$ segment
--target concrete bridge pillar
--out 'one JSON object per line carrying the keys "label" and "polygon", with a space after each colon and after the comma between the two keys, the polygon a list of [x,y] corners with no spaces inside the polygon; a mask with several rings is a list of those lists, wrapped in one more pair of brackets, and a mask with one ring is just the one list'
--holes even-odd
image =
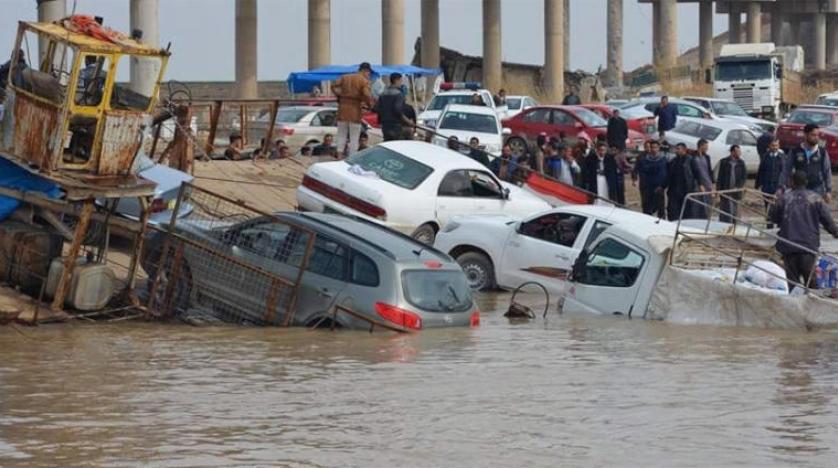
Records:
{"label": "concrete bridge pillar", "polygon": [[796,46],[801,44],[801,18],[797,15],[792,15],[790,20],[789,41],[788,45]]}
{"label": "concrete bridge pillar", "polygon": [[404,0],[382,0],[382,64],[391,65],[404,64]]}
{"label": "concrete bridge pillar", "polygon": [[661,9],[660,4],[656,1],[652,3],[653,12],[652,25],[652,45],[653,65],[655,68],[659,67],[661,62],[660,57],[661,33],[660,23],[661,21]]}
{"label": "concrete bridge pillar", "polygon": [[709,1],[699,3],[699,61],[701,69],[707,69],[713,66],[714,57],[713,12],[713,3]]}
{"label": "concrete bridge pillar", "polygon": [[838,14],[829,14],[827,22],[827,65],[831,68],[838,67]]}
{"label": "concrete bridge pillar", "polygon": [[813,18],[814,46],[813,48],[814,58],[813,66],[818,70],[822,70],[826,69],[827,59],[827,15],[824,13],[814,13]]}
{"label": "concrete bridge pillar", "polygon": [[[52,22],[64,18],[67,14],[66,0],[37,0],[38,22]],[[46,51],[47,43],[44,39],[39,39],[38,50],[39,63],[40,63],[40,59]],[[27,61],[29,61],[30,57],[27,57]]]}
{"label": "concrete bridge pillar", "polygon": [[483,62],[482,66],[483,82],[484,87],[494,93],[498,92],[502,85],[502,63],[501,30],[501,9],[500,0],[483,0],[482,6],[483,26]]}
{"label": "concrete bridge pillar", "polygon": [[781,11],[779,4],[775,5],[771,13],[771,40],[774,44],[779,46],[783,44],[783,29],[785,18]]}
{"label": "concrete bridge pillar", "polygon": [[421,48],[421,67],[436,68],[440,67],[440,41],[439,18],[439,0],[422,0],[421,7],[421,35],[422,39]]}
{"label": "concrete bridge pillar", "polygon": [[571,12],[571,7],[570,0],[563,0],[564,2],[563,48],[564,66],[565,71],[571,71],[571,24],[570,20]]}
{"label": "concrete bridge pillar", "polygon": [[741,14],[739,10],[735,10],[733,6],[730,6],[731,10],[728,15],[728,26],[729,44],[737,44],[742,42],[742,33]]}
{"label": "concrete bridge pillar", "polygon": [[235,60],[236,94],[239,99],[253,99],[258,97],[257,64],[257,0],[236,0],[235,13],[235,45],[236,55]]}
{"label": "concrete bridge pillar", "polygon": [[330,0],[308,0],[308,68],[313,69],[330,64],[331,60],[331,37],[330,32],[331,28],[330,5]]}
{"label": "concrete bridge pillar", "polygon": [[660,5],[660,44],[659,49],[661,56],[661,68],[667,70],[673,67],[677,64],[678,47],[677,32],[677,0],[658,0]]}
{"label": "concrete bridge pillar", "polygon": [[564,29],[565,23],[564,18],[567,13],[564,9],[564,0],[544,0],[545,40],[544,89],[550,103],[560,103],[564,94],[564,78],[565,62],[563,37],[567,35]]}
{"label": "concrete bridge pillar", "polygon": [[[623,14],[623,0],[608,0],[607,21],[608,42],[607,47],[608,83],[611,86],[616,86],[621,87],[623,84],[623,25],[624,21]],[[568,36],[566,30],[563,35]],[[563,58],[566,62],[567,57]]]}
{"label": "concrete bridge pillar", "polygon": [[[130,33],[139,30],[142,34],[140,42],[159,48],[159,0],[130,0]],[[153,90],[159,75],[161,63],[155,59],[140,59],[132,57],[130,63],[130,86],[133,91],[148,96]]]}
{"label": "concrete bridge pillar", "polygon": [[756,1],[752,1],[747,6],[747,43],[758,43],[762,42],[762,17],[761,4]]}

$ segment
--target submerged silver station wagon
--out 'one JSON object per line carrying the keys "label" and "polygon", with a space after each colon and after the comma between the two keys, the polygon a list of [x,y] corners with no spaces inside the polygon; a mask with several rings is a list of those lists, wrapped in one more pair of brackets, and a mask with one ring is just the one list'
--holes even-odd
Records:
{"label": "submerged silver station wagon", "polygon": [[[315,233],[313,248],[301,280],[292,325],[369,329],[372,322],[384,322],[406,330],[453,326],[475,326],[479,324],[480,315],[461,267],[448,256],[407,236],[361,219],[331,214],[309,213],[278,213],[279,221],[266,217],[208,229],[198,221],[180,220],[175,233],[291,281],[296,280],[308,240],[290,227],[297,226]],[[224,274],[205,260],[207,254],[197,249],[186,248],[183,255],[186,274],[178,274],[175,296],[179,311],[197,307],[215,312],[223,321],[271,325],[281,321],[264,323],[263,314],[268,298],[255,290],[262,279],[248,269]],[[162,251],[165,235],[151,234],[146,244],[149,252]],[[160,255],[144,255],[143,267],[154,279]]]}

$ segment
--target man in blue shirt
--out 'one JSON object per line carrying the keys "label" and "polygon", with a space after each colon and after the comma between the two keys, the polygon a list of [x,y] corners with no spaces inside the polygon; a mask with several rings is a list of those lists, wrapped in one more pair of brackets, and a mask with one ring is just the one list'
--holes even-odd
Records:
{"label": "man in blue shirt", "polygon": [[674,105],[670,105],[668,96],[663,96],[660,102],[660,106],[656,109],[654,114],[658,119],[658,130],[661,141],[665,138],[665,134],[676,126],[677,122],[677,107]]}

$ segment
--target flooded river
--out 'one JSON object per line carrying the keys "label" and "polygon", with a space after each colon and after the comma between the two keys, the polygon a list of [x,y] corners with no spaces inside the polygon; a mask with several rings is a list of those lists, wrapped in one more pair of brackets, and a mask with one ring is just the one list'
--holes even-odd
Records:
{"label": "flooded river", "polygon": [[157,466],[236,465],[289,466],[586,466],[771,465],[833,466],[838,456],[838,335],[671,325],[619,318],[559,317],[513,325],[501,316],[509,296],[480,298],[485,312],[481,328],[441,330],[406,336],[366,333],[143,324],[81,324],[0,330],[0,466],[153,465]]}

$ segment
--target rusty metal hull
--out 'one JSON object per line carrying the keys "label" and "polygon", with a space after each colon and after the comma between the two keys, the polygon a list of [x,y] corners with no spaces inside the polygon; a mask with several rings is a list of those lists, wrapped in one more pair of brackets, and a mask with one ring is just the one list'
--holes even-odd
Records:
{"label": "rusty metal hull", "polygon": [[123,175],[129,173],[136,154],[140,146],[142,128],[145,115],[133,112],[107,111],[104,117],[102,136],[101,149],[99,153],[97,175]]}
{"label": "rusty metal hull", "polygon": [[10,154],[17,162],[25,165],[34,166],[45,172],[50,172],[59,165],[60,150],[63,131],[63,116],[58,106],[28,96],[10,89],[7,95],[4,117],[4,129],[1,148],[4,152]]}

